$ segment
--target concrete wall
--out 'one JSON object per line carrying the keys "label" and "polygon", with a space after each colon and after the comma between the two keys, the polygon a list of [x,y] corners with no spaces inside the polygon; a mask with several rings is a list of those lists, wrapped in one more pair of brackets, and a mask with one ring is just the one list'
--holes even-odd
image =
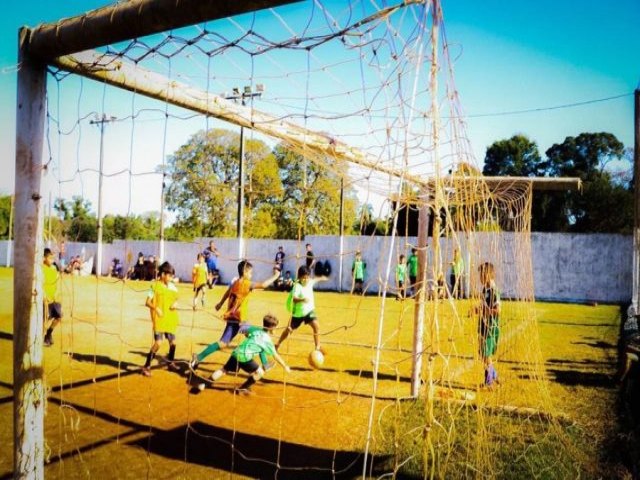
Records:
{"label": "concrete wall", "polygon": [[569,301],[575,300],[582,301],[625,302],[630,301],[632,294],[632,264],[633,236],[606,234],[569,234],[535,233],[532,236],[534,278],[536,298]]}
{"label": "concrete wall", "polygon": [[[631,300],[632,278],[631,266],[632,250],[632,236],[597,234],[584,235],[576,234],[534,233],[529,237],[512,233],[497,234],[478,233],[458,240],[467,266],[466,291],[477,281],[475,273],[479,262],[490,261],[496,264],[499,284],[505,297],[529,297],[533,295],[539,299],[562,301],[624,302]],[[304,241],[282,240],[245,240],[246,256],[255,266],[254,279],[261,280],[270,276],[278,246],[283,246],[286,254],[284,268],[291,271],[294,277],[298,266],[304,264],[306,243],[311,243],[316,259],[329,261],[332,267],[331,279],[316,288],[323,289],[349,291],[351,287],[351,267],[355,251],[360,250],[367,265],[366,288],[372,293],[382,289],[386,280],[391,288],[395,286],[394,271],[398,256],[402,253],[408,255],[411,247],[418,241],[414,238],[344,236],[343,253],[340,257],[340,238],[335,236],[309,236]],[[102,271],[107,272],[112,259],[117,256],[127,267],[136,261],[138,252],[157,256],[159,252],[159,241],[119,241],[104,245]],[[196,254],[208,246],[208,238],[189,243],[165,242],[165,257],[175,266],[177,275],[184,281],[190,281],[191,269],[196,260]],[[220,252],[218,263],[223,284],[237,276],[238,244],[236,239],[214,239]],[[83,254],[85,258],[95,257],[96,245],[70,242],[66,244],[66,257]],[[452,240],[442,239],[440,257],[444,265],[448,264],[455,246]],[[7,264],[7,241],[0,241],[0,267]],[[428,265],[433,265],[433,250],[428,248]],[[534,286],[529,285],[531,267],[533,271]]]}

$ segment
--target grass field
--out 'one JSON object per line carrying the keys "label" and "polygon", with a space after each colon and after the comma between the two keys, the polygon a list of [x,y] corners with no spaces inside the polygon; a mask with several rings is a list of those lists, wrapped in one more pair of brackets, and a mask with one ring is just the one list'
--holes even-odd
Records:
{"label": "grass field", "polygon": [[[332,478],[355,478],[362,474],[362,454],[369,439],[370,463],[367,471],[375,478],[404,462],[401,471],[405,476],[418,475],[424,443],[412,441],[412,429],[422,427],[431,414],[443,425],[451,423],[462,442],[446,440],[434,433],[431,440],[439,452],[430,456],[441,476],[483,476],[472,470],[450,470],[458,461],[467,462],[480,453],[467,450],[481,441],[502,455],[495,461],[511,467],[494,466],[485,474],[509,479],[537,475],[544,478],[561,478],[566,472],[589,478],[624,476],[624,468],[610,451],[618,445],[616,407],[616,348],[620,318],[619,307],[505,302],[502,318],[503,329],[497,365],[502,384],[494,391],[477,390],[483,371],[476,357],[475,319],[466,317],[470,301],[440,302],[436,315],[432,302],[427,307],[426,350],[438,352],[425,360],[425,375],[451,392],[472,391],[476,397],[472,405],[438,400],[433,411],[425,411],[429,402],[408,400],[413,330],[413,302],[385,301],[383,326],[379,332],[382,298],[316,292],[316,307],[328,353],[322,370],[313,370],[306,361],[313,344],[308,326],[294,333],[280,350],[293,371],[287,375],[276,366],[247,398],[231,392],[244,378],[226,377],[222,384],[196,395],[189,393],[186,372],[170,372],[159,363],[149,379],[138,374],[152,340],[149,314],[143,305],[148,284],[66,276],[61,287],[64,321],[54,333],[55,344],[45,351],[46,380],[49,391],[45,427],[47,451],[46,478]],[[0,269],[0,341],[0,396],[1,434],[0,477],[9,478],[12,470],[12,269]],[[190,311],[191,285],[179,286],[183,307],[178,335],[177,358],[184,360],[218,338],[224,325],[212,308],[223,293],[223,286],[207,291],[207,308]],[[253,293],[250,303],[251,320],[257,324],[265,312],[272,312],[286,325],[285,293],[268,291]],[[225,362],[230,351],[213,354],[199,369],[208,374]],[[377,338],[382,339],[378,375],[374,378]],[[573,452],[563,464],[559,457],[567,451]],[[531,458],[529,443],[535,445],[536,458]],[[484,432],[480,440],[473,432]]]}

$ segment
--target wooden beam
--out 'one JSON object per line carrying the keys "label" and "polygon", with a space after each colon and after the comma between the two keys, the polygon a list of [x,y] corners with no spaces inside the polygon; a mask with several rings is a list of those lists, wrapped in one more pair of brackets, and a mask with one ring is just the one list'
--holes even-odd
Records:
{"label": "wooden beam", "polygon": [[53,23],[39,25],[31,30],[26,51],[31,55],[48,61],[59,56],[107,45],[114,43],[196,24],[296,2],[301,0],[178,0],[131,0],[103,7],[83,14]]}
{"label": "wooden beam", "polygon": [[397,177],[404,176],[410,183],[427,184],[424,180],[397,169],[386,167],[380,160],[344,143],[325,133],[313,131],[271,115],[234,102],[216,94],[192,88],[184,84],[169,79],[164,76],[122,60],[120,57],[90,51],[61,57],[54,60],[52,64],[64,70],[73,72],[83,76],[193,111],[214,117],[242,127],[249,128],[293,145],[303,145],[307,152],[346,161],[364,168]]}
{"label": "wooden beam", "polygon": [[17,87],[15,182],[15,246],[14,253],[13,346],[14,477],[18,479],[44,479],[44,412],[46,401],[44,385],[43,358],[43,286],[41,268],[43,233],[41,185],[44,132],[46,113],[46,64],[33,59],[24,50],[28,31],[20,30],[19,47],[19,65]]}

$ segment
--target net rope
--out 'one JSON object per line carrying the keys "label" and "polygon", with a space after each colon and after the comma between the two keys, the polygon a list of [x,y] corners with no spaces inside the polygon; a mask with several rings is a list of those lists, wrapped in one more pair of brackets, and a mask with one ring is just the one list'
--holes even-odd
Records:
{"label": "net rope", "polygon": [[[303,7],[277,8],[127,41],[98,50],[100,61],[83,67],[90,70],[121,61],[208,94],[227,95],[238,85],[268,85],[263,95],[243,97],[253,128],[244,128],[248,177],[245,200],[280,196],[282,188],[253,181],[261,159],[248,145],[280,146],[292,154],[302,179],[295,189],[296,238],[286,242],[290,266],[303,265],[307,240],[320,232],[315,210],[339,197],[340,186],[361,204],[355,231],[364,231],[372,217],[388,217],[386,236],[368,234],[346,237],[344,248],[334,242],[318,256],[333,265],[332,277],[342,268],[341,294],[315,291],[321,343],[328,350],[323,368],[313,369],[306,363],[313,337],[305,324],[291,335],[279,350],[293,371],[287,375],[277,366],[266,374],[249,399],[228,392],[246,377],[228,375],[219,385],[195,395],[186,384],[190,356],[218,338],[224,326],[223,311],[212,308],[225,290],[220,286],[206,293],[206,308],[191,309],[191,289],[181,284],[177,358],[182,374],[167,372],[162,357],[148,380],[137,375],[150,345],[151,322],[144,304],[149,282],[62,275],[59,286],[65,316],[47,363],[49,417],[56,428],[47,427],[48,462],[56,462],[59,476],[98,476],[105,462],[103,444],[112,443],[111,458],[122,458],[111,473],[192,478],[205,474],[284,478],[392,477],[398,475],[445,478],[510,476],[505,450],[512,449],[521,473],[533,477],[572,477],[580,456],[549,393],[537,332],[530,239],[531,185],[503,183],[492,187],[482,180],[465,128],[465,117],[454,78],[454,64],[439,3],[411,1],[382,6],[370,1],[328,2],[316,0]],[[135,89],[127,92],[51,67],[47,109],[47,187],[58,198],[93,198],[100,172],[110,193],[125,216],[138,215],[143,204],[174,220],[161,201],[176,184],[179,172],[166,173],[172,158],[192,138],[206,144],[208,132],[231,129],[230,138],[238,141],[235,124],[146,97]],[[502,295],[499,348],[494,358],[501,385],[485,389],[475,307],[482,301],[478,267],[486,261],[496,266],[496,284]],[[408,257],[413,248],[426,263],[417,297],[402,299],[394,274],[400,254]],[[274,339],[287,327],[286,294],[255,292],[250,303],[250,321],[257,324],[265,313],[274,311],[281,320]],[[264,252],[262,240],[246,237],[243,250],[262,277],[272,270],[274,252]],[[116,115],[103,137],[110,160],[101,173],[96,155],[99,138],[89,123],[97,114]],[[211,235],[176,245],[166,242],[165,261],[188,249],[188,271]],[[125,239],[117,253],[128,271],[141,247],[161,256],[161,247]],[[447,282],[455,249],[463,254],[465,273],[459,280],[463,298],[456,298]],[[223,280],[230,282],[240,255],[221,235],[219,262],[227,265]],[[350,268],[357,251],[364,254],[368,272],[361,295],[355,293]],[[237,174],[214,186],[230,212],[237,193]],[[269,138],[260,128],[285,122],[300,128],[286,140]],[[208,375],[226,362],[230,348],[211,355],[201,368]],[[419,210],[427,217],[427,246],[412,234]],[[67,237],[67,257],[91,248]],[[411,373],[420,360],[417,398],[410,394]],[[247,227],[261,222],[251,207],[244,216]],[[331,139],[333,150],[318,144],[316,133]],[[350,162],[353,151],[369,161],[368,166]],[[55,249],[61,240],[49,229],[48,240]],[[316,195],[323,188],[332,195]]]}

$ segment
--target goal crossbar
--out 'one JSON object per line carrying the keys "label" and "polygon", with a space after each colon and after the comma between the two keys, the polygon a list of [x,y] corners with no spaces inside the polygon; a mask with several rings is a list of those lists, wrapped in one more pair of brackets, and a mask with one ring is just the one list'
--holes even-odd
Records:
{"label": "goal crossbar", "polygon": [[130,0],[90,11],[74,17],[62,19],[57,22],[40,25],[29,30],[29,37],[26,47],[28,55],[47,61],[60,56],[108,45],[115,43],[205,22],[302,1],[300,0],[259,0],[237,1],[205,0]]}
{"label": "goal crossbar", "polygon": [[[86,51],[57,58],[50,63],[63,70],[76,73],[82,76],[216,118],[253,130],[294,145],[303,145],[306,151],[328,158],[344,161],[369,170],[389,175],[428,189],[435,188],[436,180],[432,177],[423,178],[402,170],[386,166],[377,158],[343,142],[323,132],[318,132],[278,118],[272,115],[232,101],[213,93],[197,89],[125,61],[121,57],[92,51]],[[449,178],[458,185],[485,185],[490,189],[510,187],[519,188],[530,185],[536,190],[574,190],[580,188],[580,178],[503,177],[457,176]]]}

